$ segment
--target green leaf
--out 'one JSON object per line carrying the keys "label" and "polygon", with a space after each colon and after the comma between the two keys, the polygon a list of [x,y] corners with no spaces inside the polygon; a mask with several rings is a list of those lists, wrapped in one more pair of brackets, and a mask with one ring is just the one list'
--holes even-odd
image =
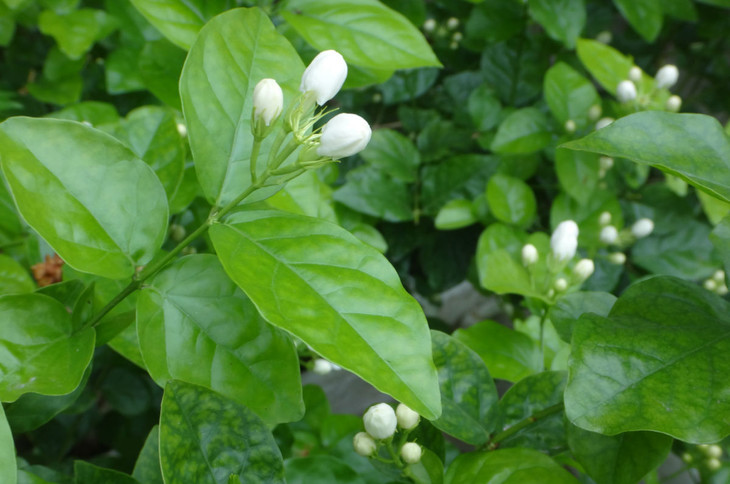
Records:
{"label": "green leaf", "polygon": [[573,120],[579,128],[588,122],[588,112],[593,105],[600,105],[601,100],[596,90],[591,82],[567,64],[559,61],[547,71],[544,80],[544,98],[555,118],[562,124],[569,120]]}
{"label": "green leaf", "polygon": [[489,131],[498,124],[500,117],[502,106],[498,99],[494,96],[492,88],[487,85],[483,85],[472,91],[468,99],[468,111],[478,131]]}
{"label": "green leaf", "polygon": [[[182,104],[199,182],[209,202],[219,206],[232,201],[250,184],[249,158],[253,140],[250,126],[252,109],[252,96],[255,85],[263,78],[275,78],[283,89],[286,106],[296,96],[304,67],[297,53],[285,38],[277,32],[268,17],[258,8],[230,10],[210,21],[201,31],[187,58],[180,82]],[[278,188],[258,189],[246,202],[258,201],[272,195]],[[271,134],[261,145],[259,160],[267,160],[275,134]]]}
{"label": "green leaf", "polygon": [[555,305],[550,308],[548,315],[556,330],[562,339],[568,342],[571,340],[574,323],[579,319],[582,314],[589,313],[593,313],[603,316],[607,316],[617,298],[612,294],[605,292],[582,291],[569,294],[559,298]]}
{"label": "green leaf", "polygon": [[[566,372],[548,371],[529,376],[519,381],[504,394],[498,405],[498,415],[497,428],[507,429],[539,412],[562,404],[567,376]],[[567,448],[563,411],[557,411],[538,419],[530,425],[503,439],[500,443],[500,448],[515,447],[524,447],[544,451],[554,455],[561,452]]]}
{"label": "green leaf", "polygon": [[648,42],[653,42],[656,38],[661,30],[663,19],[663,12],[661,0],[612,0],[623,16],[640,35]]}
{"label": "green leaf", "polygon": [[12,402],[25,393],[34,392],[46,395],[63,395],[72,391],[78,386],[89,363],[94,349],[94,329],[77,330],[73,326],[70,315],[62,304],[50,297],[38,294],[0,296],[0,313],[4,324],[3,331],[0,335],[0,401]]}
{"label": "green leaf", "polygon": [[230,475],[236,475],[242,482],[285,483],[281,454],[267,426],[249,409],[214,392],[198,386],[171,380],[166,387],[162,402],[160,421],[160,456],[162,472],[165,482],[193,482],[197,484],[228,484]]}
{"label": "green leaf", "polygon": [[391,178],[386,172],[364,165],[348,172],[346,179],[346,183],[335,191],[333,197],[337,201],[356,211],[392,222],[400,222],[412,220],[414,216],[413,212],[410,187],[402,181]]}
{"label": "green leaf", "polygon": [[105,71],[106,89],[109,94],[119,94],[144,90],[145,86],[139,73],[137,66],[138,65],[139,49],[134,47],[120,47],[109,54],[104,63]]}
{"label": "green leaf", "polygon": [[[549,55],[543,52],[545,43],[536,36],[534,40],[528,41],[522,36],[507,41],[488,45],[483,51],[480,63],[481,71],[486,82],[493,87],[504,105],[513,106],[522,106],[534,100],[540,94],[545,71],[549,66]],[[510,3],[503,0],[501,4]]]}
{"label": "green leaf", "polygon": [[16,458],[13,437],[12,433],[5,416],[2,405],[0,405],[0,473],[7,480],[7,484],[16,484],[17,480],[16,462]]}
{"label": "green leaf", "polygon": [[384,104],[391,105],[401,103],[415,99],[423,95],[434,85],[438,78],[439,70],[436,68],[419,68],[399,71],[380,82],[378,88],[382,94]]}
{"label": "green leaf", "polygon": [[290,0],[281,13],[285,20],[308,42],[318,50],[336,49],[350,63],[360,66],[378,69],[400,69],[429,66],[441,66],[426,40],[420,32],[407,18],[376,0]]}
{"label": "green leaf", "polygon": [[186,52],[163,38],[156,41],[146,43],[139,55],[138,60],[139,74],[145,86],[159,99],[168,105],[181,111],[181,104],[178,84],[186,56]]}
{"label": "green leaf", "polygon": [[54,38],[62,52],[72,59],[78,59],[89,50],[94,43],[110,34],[116,27],[115,20],[104,11],[92,9],[80,9],[64,14],[59,14],[51,10],[46,10],[41,13],[38,19],[38,26],[41,32]]}
{"label": "green leaf", "polygon": [[0,295],[9,294],[16,294],[32,292],[35,288],[35,285],[28,272],[16,261],[11,257],[4,254],[0,254]]}
{"label": "green leaf", "polygon": [[132,476],[141,483],[146,484],[164,484],[160,467],[159,448],[159,426],[155,425],[150,431],[142,449],[135,464]]}
{"label": "green leaf", "polygon": [[478,3],[472,10],[465,24],[465,31],[468,39],[472,39],[490,43],[506,40],[523,31],[525,27],[524,3],[520,0],[469,0],[473,3]]}
{"label": "green leaf", "polygon": [[638,482],[650,471],[658,467],[666,458],[672,446],[673,439],[666,435],[650,432],[630,432],[612,436],[607,436],[587,431],[568,423],[567,430],[568,442],[572,453],[575,458],[583,467],[591,478],[598,484],[633,484]]}
{"label": "green leaf", "polygon": [[83,87],[83,80],[80,74],[85,62],[83,58],[72,60],[55,45],[49,52],[44,62],[43,73],[41,77],[34,82],[27,84],[28,91],[36,98],[42,101],[55,104],[66,104],[75,102],[79,100]]}
{"label": "green leaf", "polygon": [[629,57],[625,56],[615,49],[603,43],[594,40],[586,39],[579,39],[577,43],[577,55],[585,67],[602,86],[609,92],[615,95],[618,84],[623,80],[628,79],[629,70],[634,66],[633,60]]}
{"label": "green leaf", "polygon": [[420,156],[418,151],[411,140],[396,131],[387,129],[381,129],[374,132],[366,149],[359,155],[370,164],[389,174],[393,178],[406,182],[414,182],[416,178],[416,170],[420,162]]}
{"label": "green leaf", "polygon": [[422,209],[424,213],[435,215],[449,201],[456,198],[473,199],[483,194],[487,180],[497,169],[500,161],[496,156],[470,154],[449,157],[440,163],[424,165],[421,175],[421,191]]}
{"label": "green leaf", "polygon": [[600,179],[599,172],[599,156],[592,153],[561,149],[557,149],[555,157],[555,170],[563,190],[581,205],[586,205],[595,194],[596,188]]}
{"label": "green leaf", "polygon": [[118,114],[114,105],[102,102],[92,101],[86,101],[77,103],[55,112],[49,113],[46,117],[89,123],[93,126],[114,123],[120,119]]}
{"label": "green leaf", "polygon": [[730,364],[725,356],[730,350],[730,308],[727,302],[691,283],[669,277],[655,277],[633,285],[617,300],[607,318],[592,314],[584,314],[574,326],[569,380],[565,395],[566,414],[573,423],[587,430],[609,435],[638,430],[650,430],[664,433],[691,443],[715,442],[730,434],[730,425],[723,417],[730,409],[728,402],[723,396],[730,390]]}
{"label": "green leaf", "polygon": [[703,211],[712,225],[718,225],[730,212],[730,203],[716,198],[713,196],[703,191],[698,190],[696,193],[698,198],[701,203]]}
{"label": "green leaf", "polygon": [[493,379],[479,355],[457,339],[437,331],[431,331],[434,363],[438,371],[441,393],[442,413],[440,418],[432,422],[437,428],[458,439],[473,445],[481,445],[487,441],[496,424],[493,413],[498,399],[497,391]]}
{"label": "green leaf", "polygon": [[471,225],[477,221],[472,202],[468,200],[457,199],[449,202],[440,209],[434,221],[435,227],[440,230],[452,230],[462,228]]}
{"label": "green leaf", "polygon": [[269,423],[293,421],[301,418],[302,412],[299,360],[290,338],[262,320],[251,302],[226,275],[215,256],[207,254],[184,257],[161,272],[150,281],[139,296],[137,303],[137,329],[143,358],[152,378],[163,387],[171,378],[207,387],[251,409]]}
{"label": "green leaf", "polygon": [[584,27],[586,20],[586,10],[583,0],[529,0],[529,7],[530,15],[539,23],[543,26],[550,37],[561,42],[569,49],[573,49],[577,39]]}
{"label": "green leaf", "polygon": [[567,471],[547,456],[535,450],[524,448],[498,450],[491,452],[475,452],[463,454],[456,458],[449,468],[446,475],[445,484],[472,484],[478,482],[483,483],[516,484],[579,484],[577,480]]}
{"label": "green leaf", "polygon": [[437,377],[431,354],[431,343],[425,318],[419,305],[403,288],[395,270],[379,252],[361,242],[341,227],[321,220],[284,213],[263,211],[238,213],[226,223],[213,225],[209,231],[216,250],[228,274],[249,296],[265,319],[297,336],[324,357],[349,370],[429,419],[437,418],[441,411]]}
{"label": "green leaf", "polygon": [[497,174],[490,178],[486,188],[487,201],[492,214],[500,221],[525,228],[530,226],[536,214],[537,206],[536,198],[530,186],[520,179],[500,174]]}
{"label": "green leaf", "polygon": [[74,462],[75,484],[98,484],[102,482],[105,484],[139,484],[137,480],[130,476],[121,472],[96,466],[84,461],[78,460]]}
{"label": "green leaf", "polygon": [[3,172],[21,213],[30,226],[38,232],[68,264],[77,269],[110,278],[126,278],[133,274],[136,266],[147,263],[160,246],[166,234],[168,211],[164,190],[151,168],[120,143],[106,134],[76,122],[55,119],[11,118],[0,125],[0,154]]}
{"label": "green leaf", "polygon": [[501,123],[491,144],[491,149],[497,153],[514,154],[526,154],[536,152],[547,146],[550,142],[551,136],[549,132],[545,115],[535,107],[529,107],[516,110],[506,117]]}
{"label": "green leaf", "polygon": [[365,484],[365,481],[349,466],[343,461],[333,456],[327,455],[312,455],[310,456],[285,460],[285,468],[286,482],[289,484],[329,484],[333,483],[344,484]]}
{"label": "green leaf", "polygon": [[231,0],[131,0],[134,5],[144,17],[172,42],[186,50],[188,50],[194,42],[198,33],[206,22],[214,16],[232,6]]}
{"label": "green leaf", "polygon": [[648,111],[630,115],[616,121],[607,127],[594,132],[582,139],[563,144],[564,148],[600,153],[608,156],[628,158],[640,164],[651,165],[673,175],[677,176],[725,201],[730,201],[730,144],[721,126],[716,119],[709,116],[697,114],[678,114],[655,111]]}
{"label": "green leaf", "polygon": [[474,351],[484,362],[493,378],[516,382],[531,374],[538,372],[541,367],[541,355],[538,347],[532,339],[524,334],[513,330],[493,321],[485,320],[466,329],[458,329],[453,333],[453,337]]}
{"label": "green leaf", "polygon": [[269,206],[276,209],[313,217],[317,217],[335,222],[337,217],[332,206],[332,190],[326,183],[321,180],[315,170],[308,170],[287,183],[279,192],[267,199],[265,203]]}
{"label": "green leaf", "polygon": [[418,463],[407,466],[409,473],[417,484],[443,484],[444,474],[444,465],[440,457],[428,448],[423,448],[421,459]]}

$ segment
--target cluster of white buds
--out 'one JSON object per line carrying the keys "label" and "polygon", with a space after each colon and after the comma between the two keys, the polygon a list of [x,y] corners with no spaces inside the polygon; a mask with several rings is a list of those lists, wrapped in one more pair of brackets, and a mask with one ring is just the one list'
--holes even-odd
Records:
{"label": "cluster of white buds", "polygon": [[560,223],[556,228],[551,237],[550,243],[552,256],[559,262],[564,262],[573,258],[577,250],[579,230],[577,224],[572,220],[567,220]]}
{"label": "cluster of white buds", "polygon": [[638,239],[643,238],[649,236],[653,232],[654,228],[654,224],[652,220],[648,218],[641,218],[634,223],[631,227],[631,234]]}
{"label": "cluster of white buds", "polygon": [[703,286],[708,290],[714,292],[722,297],[728,293],[728,288],[725,281],[725,272],[722,270],[717,270],[713,275],[713,276],[707,279],[703,282]]}
{"label": "cluster of white buds", "polygon": [[[706,445],[708,444],[702,444],[697,446],[700,451],[706,458],[704,463],[710,471],[715,471],[719,470],[722,466],[722,462],[720,459],[723,454],[723,448],[716,444]],[[692,460],[690,455],[690,462]]]}
{"label": "cluster of white buds", "polygon": [[[405,433],[401,442],[403,441],[409,432],[418,426],[420,419],[420,415],[402,403],[398,405],[396,411],[389,405],[385,403],[380,403],[370,407],[363,416],[363,423],[366,431],[355,434],[353,441],[355,452],[362,456],[373,456],[377,451],[378,446],[383,440],[386,446],[392,446],[392,438],[396,431],[396,427],[400,427]],[[422,449],[417,443],[407,442],[400,448],[400,455],[405,464],[414,464],[420,461],[422,453]],[[391,447],[391,456],[393,452]]]}
{"label": "cluster of white buds", "polygon": [[635,100],[637,96],[637,92],[636,85],[630,80],[622,80],[618,85],[616,89],[616,95],[618,100],[622,103],[627,103]]}

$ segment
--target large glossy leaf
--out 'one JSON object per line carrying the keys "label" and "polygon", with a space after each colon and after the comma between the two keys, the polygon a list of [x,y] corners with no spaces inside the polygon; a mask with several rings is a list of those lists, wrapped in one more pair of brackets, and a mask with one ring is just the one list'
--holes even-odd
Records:
{"label": "large glossy leaf", "polygon": [[160,456],[162,472],[165,482],[193,482],[197,484],[229,484],[231,475],[243,482],[284,483],[282,456],[273,437],[265,424],[249,409],[214,392],[198,386],[172,380],[167,384],[162,402],[160,421]]}
{"label": "large glossy leaf", "polygon": [[617,298],[610,293],[604,292],[581,291],[562,296],[549,311],[549,317],[557,332],[563,340],[570,342],[574,323],[585,313],[595,313],[602,316],[607,316]]}
{"label": "large glossy leaf", "polygon": [[232,7],[235,2],[228,0],[132,0],[133,4],[145,17],[151,23],[171,41],[184,49],[189,49],[201,28],[210,18],[228,8]]}
{"label": "large glossy leaf", "polygon": [[230,277],[244,290],[267,320],[299,337],[326,358],[351,371],[429,419],[437,418],[441,411],[437,377],[431,354],[431,342],[425,318],[419,305],[403,288],[395,270],[379,252],[361,242],[341,227],[321,220],[280,212],[258,211],[235,214],[228,223],[213,225],[210,232],[216,251]]}
{"label": "large glossy leaf", "polygon": [[24,393],[33,392],[49,395],[62,395],[73,391],[79,384],[92,355],[94,347],[94,330],[90,328],[79,331],[73,327],[70,315],[61,303],[47,296],[38,294],[10,295],[0,297],[0,381],[0,401],[12,402]]}
{"label": "large glossy leaf", "polygon": [[151,376],[163,387],[168,380],[176,379],[210,388],[235,401],[245,405],[271,424],[300,419],[303,412],[298,356],[289,336],[266,323],[260,316],[251,302],[227,276],[214,255],[195,255],[183,258],[167,268],[150,281],[137,299],[137,328],[142,355]]}
{"label": "large glossy leaf", "polygon": [[678,114],[655,111],[648,111],[630,115],[620,119],[605,128],[594,132],[582,139],[566,143],[563,147],[572,149],[599,153],[610,156],[627,158],[639,163],[653,166],[679,177],[725,201],[730,201],[730,144],[720,124],[714,117],[698,114]]}
{"label": "large glossy leaf", "polygon": [[15,484],[17,481],[16,460],[14,444],[12,433],[5,417],[2,405],[0,405],[0,474],[6,479],[8,484]]}
{"label": "large glossy leaf", "polygon": [[12,294],[32,292],[36,287],[27,270],[23,268],[20,264],[11,257],[4,254],[0,254],[0,295],[7,294]]}
{"label": "large glossy leaf", "polygon": [[450,465],[445,480],[445,484],[472,484],[476,483],[523,484],[579,484],[577,480],[567,471],[547,456],[535,450],[524,448],[498,450],[491,452],[477,452],[462,454]]}
{"label": "large glossy leaf", "polygon": [[440,418],[432,422],[434,426],[460,440],[475,445],[486,443],[497,422],[492,418],[498,397],[494,382],[482,359],[467,346],[446,334],[436,331],[431,332],[434,357],[434,362],[438,370],[441,393],[442,413]]}
{"label": "large glossy leaf", "polygon": [[638,430],[658,431],[692,443],[714,442],[730,434],[730,425],[724,417],[730,409],[726,396],[730,390],[730,362],[726,357],[730,348],[730,307],[726,301],[691,283],[670,277],[655,277],[633,285],[617,300],[607,318],[593,314],[584,314],[574,326],[569,380],[565,395],[566,414],[573,423],[585,429],[609,435]]}
{"label": "large glossy leaf", "polygon": [[152,169],[114,138],[77,122],[53,119],[11,118],[0,125],[0,157],[3,171],[20,212],[26,220],[56,251],[73,268],[111,278],[124,278],[133,275],[136,266],[148,262],[161,244],[166,234],[168,211],[164,190]]}
{"label": "large glossy leaf", "polygon": [[[183,110],[187,124],[190,144],[195,161],[198,179],[208,200],[213,204],[220,205],[231,201],[250,184],[249,158],[253,140],[250,126],[252,109],[252,96],[255,85],[263,78],[275,78],[284,91],[286,106],[298,93],[299,81],[304,67],[297,53],[288,41],[276,31],[268,17],[258,8],[230,10],[210,21],[201,31],[187,58],[181,75],[180,86]],[[271,134],[262,144],[258,161],[263,165],[267,159],[275,134]],[[259,190],[246,201],[260,200],[272,194],[275,188]]]}
{"label": "large glossy leaf", "polygon": [[597,484],[634,484],[640,481],[648,472],[657,467],[665,460],[672,446],[673,439],[666,435],[650,432],[632,432],[611,436],[607,436],[584,430],[569,424],[567,428],[568,442],[573,455]]}
{"label": "large glossy leaf", "polygon": [[344,56],[347,61],[359,66],[377,69],[399,69],[441,65],[423,36],[407,18],[376,0],[290,0],[282,14],[289,24],[312,45],[319,50],[336,49]]}

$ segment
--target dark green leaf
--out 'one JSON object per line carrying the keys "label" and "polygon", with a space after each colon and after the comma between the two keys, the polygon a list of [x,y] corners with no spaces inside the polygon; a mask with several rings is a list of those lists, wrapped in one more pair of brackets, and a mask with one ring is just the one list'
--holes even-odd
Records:
{"label": "dark green leaf", "polygon": [[72,59],[78,59],[91,48],[94,43],[110,34],[116,26],[113,18],[103,11],[92,9],[80,9],[64,14],[59,14],[50,10],[43,11],[38,19],[38,27],[44,34],[52,36],[56,41],[61,51]]}
{"label": "dark green leaf", "polygon": [[490,178],[486,190],[487,201],[492,214],[500,221],[525,228],[530,226],[536,214],[537,204],[535,196],[529,185],[517,178],[496,174]]}
{"label": "dark green leaf", "polygon": [[462,228],[471,225],[477,221],[477,218],[471,201],[461,199],[457,199],[449,202],[440,209],[434,221],[435,228],[442,230],[452,230]]}
{"label": "dark green leaf", "polygon": [[500,117],[502,106],[498,99],[494,96],[492,88],[487,85],[483,85],[472,91],[468,99],[468,111],[478,131],[486,131],[490,130],[498,124]]}
{"label": "dark green leaf", "polygon": [[2,405],[0,405],[0,475],[3,475],[8,484],[16,484],[17,480],[16,460],[13,436],[5,416]]}
{"label": "dark green leaf", "polygon": [[409,221],[413,219],[413,213],[410,189],[403,181],[391,178],[386,172],[367,166],[363,166],[349,172],[347,176],[347,183],[335,191],[333,196],[335,200],[359,212],[393,222]]}
{"label": "dark green leaf", "polygon": [[549,313],[549,318],[558,333],[563,340],[570,342],[574,323],[585,313],[593,313],[603,316],[607,316],[617,298],[612,294],[605,292],[594,292],[582,291],[569,294],[559,298],[555,305],[550,308]]}
{"label": "dark green leaf", "polygon": [[525,39],[517,38],[509,41],[490,45],[483,50],[481,61],[481,70],[485,79],[495,90],[503,104],[513,106],[522,106],[537,97],[540,93],[544,72],[548,66],[548,59],[541,51],[541,45],[536,41],[525,44]]}
{"label": "dark green leaf", "polygon": [[520,0],[483,0],[471,2],[478,3],[472,10],[466,22],[465,29],[468,40],[493,43],[506,40],[523,31],[526,23],[526,17],[524,3]]}
{"label": "dark green leaf", "polygon": [[357,473],[343,461],[335,457],[327,455],[315,455],[307,457],[296,458],[285,461],[285,468],[286,482],[289,484],[330,484],[334,483],[351,484],[365,484],[365,481],[359,477]]}
{"label": "dark green leaf", "polygon": [[581,205],[586,205],[595,194],[596,187],[600,179],[599,172],[599,156],[595,154],[591,153],[562,149],[557,149],[555,157],[555,170],[563,190]]}
{"label": "dark green leaf", "polygon": [[450,157],[437,164],[429,164],[422,169],[421,195],[423,213],[435,215],[448,201],[457,198],[472,199],[482,194],[488,178],[497,170],[499,159],[494,156],[471,154]]}
{"label": "dark green leaf", "polygon": [[115,470],[99,467],[83,461],[75,461],[74,466],[75,480],[75,484],[99,484],[103,482],[105,484],[139,484],[137,480],[130,476]]}
{"label": "dark green leaf", "polygon": [[573,120],[578,127],[586,125],[590,108],[595,105],[600,105],[600,99],[597,92],[592,83],[567,64],[559,61],[547,71],[544,80],[544,97],[551,111],[557,120],[563,124],[569,120]]}
{"label": "dark green leaf", "polygon": [[569,49],[574,49],[576,40],[582,31],[586,21],[586,9],[583,0],[529,0],[529,10],[532,17],[543,26],[550,37],[561,42]]}
{"label": "dark green leaf", "polygon": [[435,68],[421,68],[398,71],[378,86],[383,98],[383,103],[390,105],[400,103],[418,98],[427,92],[434,84],[438,78],[439,70]]}
{"label": "dark green leaf", "polygon": [[160,467],[159,448],[159,426],[155,425],[150,432],[138,457],[133,470],[132,476],[143,484],[164,484]]}
{"label": "dark green leaf", "polygon": [[389,174],[393,178],[406,182],[413,182],[416,178],[416,169],[420,163],[420,155],[411,140],[396,131],[387,129],[381,129],[374,132],[368,146],[360,155],[370,164]]}
{"label": "dark green leaf", "polygon": [[549,144],[551,136],[548,130],[547,120],[544,114],[536,108],[531,107],[517,110],[513,112],[502,121],[491,144],[491,149],[497,153],[514,154],[526,154],[541,150]]}
{"label": "dark green leaf", "polygon": [[661,0],[613,0],[615,5],[630,24],[647,42],[653,42],[658,35],[661,29],[663,21],[663,12]]}
{"label": "dark green leaf", "polygon": [[181,109],[180,97],[178,84],[185,59],[185,51],[164,39],[146,43],[140,53],[138,59],[139,74],[146,87],[158,98],[170,106],[179,110]]}
{"label": "dark green leaf", "polygon": [[462,454],[450,465],[445,478],[445,484],[471,484],[478,483],[523,484],[579,484],[577,480],[567,471],[547,456],[535,450],[524,448],[498,450],[491,452],[477,452]]}
{"label": "dark green leaf", "polygon": [[105,67],[106,89],[109,94],[120,94],[130,92],[144,90],[145,86],[140,75],[137,67],[139,54],[139,49],[132,47],[120,47],[109,54],[105,61]]}

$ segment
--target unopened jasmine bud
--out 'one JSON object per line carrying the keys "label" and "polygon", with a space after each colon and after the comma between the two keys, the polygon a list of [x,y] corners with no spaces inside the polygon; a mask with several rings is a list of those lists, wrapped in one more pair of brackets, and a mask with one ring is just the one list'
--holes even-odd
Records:
{"label": "unopened jasmine bud", "polygon": [[600,233],[600,241],[605,244],[609,245],[613,244],[617,241],[618,237],[618,231],[615,226],[609,225],[603,227]]}
{"label": "unopened jasmine bud", "polygon": [[716,471],[720,469],[722,466],[722,464],[720,460],[716,458],[711,458],[706,461],[707,468],[712,471]]}
{"label": "unopened jasmine bud", "polygon": [[714,458],[718,458],[718,459],[723,455],[723,451],[721,447],[719,445],[713,444],[712,445],[708,445],[705,451],[708,456]]}
{"label": "unopened jasmine bud", "polygon": [[268,127],[272,122],[278,118],[282,111],[283,107],[283,93],[281,88],[274,79],[266,78],[258,82],[254,89],[253,96],[253,111],[254,122],[262,122]]}
{"label": "unopened jasmine bud", "polygon": [[601,43],[606,44],[610,44],[612,40],[612,35],[610,31],[602,31],[597,35],[595,40]]}
{"label": "unopened jasmine bud", "polygon": [[718,283],[723,282],[724,282],[725,278],[725,271],[723,270],[718,270],[713,274],[712,278],[718,282]]}
{"label": "unopened jasmine bud", "polygon": [[635,100],[637,95],[636,85],[631,80],[624,80],[619,83],[617,87],[616,94],[618,100],[623,103],[629,102]]}
{"label": "unopened jasmine bud", "polygon": [[187,128],[185,124],[181,123],[177,123],[176,127],[179,134],[183,138],[187,136]]}
{"label": "unopened jasmine bud", "polygon": [[666,109],[671,112],[677,112],[681,109],[682,101],[681,97],[677,95],[672,95],[667,99],[666,104]]}
{"label": "unopened jasmine bud", "polygon": [[601,156],[599,159],[599,166],[601,170],[606,171],[610,170],[613,167],[614,163],[614,159],[611,157],[605,156]]}
{"label": "unopened jasmine bud", "polygon": [[463,34],[460,32],[455,32],[452,37],[452,41],[457,43],[462,41],[461,40],[463,39]]}
{"label": "unopened jasmine bud", "polygon": [[421,459],[422,454],[422,450],[420,446],[413,442],[405,443],[401,449],[401,457],[405,463],[410,464],[414,464],[418,463]]}
{"label": "unopened jasmine bud", "polygon": [[348,69],[345,61],[341,54],[333,50],[327,50],[320,53],[316,56],[305,70],[302,76],[300,87],[300,92],[305,93],[311,91],[315,93],[317,102],[320,106],[324,104],[335,96],[341,88],[347,76]]}
{"label": "unopened jasmine bud", "polygon": [[341,159],[355,154],[363,150],[367,145],[371,137],[371,129],[368,123],[361,117],[355,114],[343,113],[335,116],[322,128],[320,140],[320,144],[317,149],[317,155],[324,157],[328,157],[334,159]]}
{"label": "unopened jasmine bud", "polygon": [[703,287],[709,291],[715,292],[717,288],[717,283],[714,279],[708,279],[703,282]]}
{"label": "unopened jasmine bud", "polygon": [[353,446],[356,453],[362,456],[367,457],[373,455],[376,449],[376,444],[374,440],[370,435],[365,432],[358,432],[353,439]]}
{"label": "unopened jasmine bud", "polygon": [[363,417],[364,426],[367,433],[375,439],[386,439],[390,437],[395,433],[397,421],[396,415],[391,406],[385,403],[380,403],[370,407],[366,412]]}
{"label": "unopened jasmine bud", "polygon": [[568,281],[564,278],[559,278],[554,282],[553,286],[556,292],[561,292],[565,291],[568,287]]}
{"label": "unopened jasmine bud", "polygon": [[577,281],[582,282],[588,279],[593,273],[595,269],[594,262],[590,259],[582,259],[573,267],[573,273]]}
{"label": "unopened jasmine bud", "polygon": [[726,295],[728,292],[729,291],[727,286],[723,283],[719,284],[715,292],[719,295],[722,296]]}
{"label": "unopened jasmine bud", "polygon": [[629,80],[630,80],[636,83],[640,82],[642,77],[642,73],[641,69],[637,66],[632,66],[632,67],[629,72],[628,76]]}
{"label": "unopened jasmine bud", "polygon": [[186,235],[186,231],[184,227],[178,224],[171,224],[169,228],[169,233],[170,237],[173,241],[178,242],[182,241]]}
{"label": "unopened jasmine bud", "polygon": [[314,365],[312,371],[317,374],[325,375],[331,372],[333,368],[332,364],[328,361],[322,358],[314,359]]}
{"label": "unopened jasmine bud", "polygon": [[530,266],[537,262],[539,255],[536,247],[532,244],[527,244],[523,246],[521,256],[522,254],[522,261],[524,266]]}
{"label": "unopened jasmine bud", "polygon": [[414,428],[419,424],[420,418],[419,414],[408,407],[404,404],[400,403],[396,409],[396,415],[398,424],[402,429],[406,430],[410,430]]}
{"label": "unopened jasmine bud", "polygon": [[619,265],[623,265],[626,261],[626,257],[624,253],[620,252],[614,252],[609,255],[609,261],[614,264]]}
{"label": "unopened jasmine bud", "polygon": [[655,77],[656,84],[657,88],[669,88],[676,84],[679,74],[677,67],[673,65],[669,64],[660,68],[657,73]]}
{"label": "unopened jasmine bud", "polygon": [[456,17],[452,17],[447,20],[447,21],[446,25],[449,30],[453,30],[457,28],[459,25],[459,21]]}
{"label": "unopened jasmine bud", "polygon": [[591,121],[595,121],[599,119],[602,113],[602,109],[601,105],[597,104],[590,106],[588,113],[588,117]]}
{"label": "unopened jasmine bud", "polygon": [[551,237],[551,252],[556,259],[561,262],[569,260],[573,258],[577,249],[578,242],[577,240],[579,232],[577,224],[573,220],[568,220],[560,223],[556,228]]}
{"label": "unopened jasmine bud", "polygon": [[434,31],[436,27],[436,22],[433,18],[429,18],[424,22],[423,26],[423,30],[428,33],[430,33]]}
{"label": "unopened jasmine bud", "polygon": [[632,225],[631,230],[632,234],[637,238],[642,238],[646,237],[651,234],[654,228],[654,224],[652,220],[648,218],[643,218],[638,220]]}
{"label": "unopened jasmine bud", "polygon": [[564,127],[566,132],[569,133],[573,133],[575,132],[577,127],[575,122],[571,119],[570,119],[565,122],[565,123]]}
{"label": "unopened jasmine bud", "polygon": [[611,223],[612,217],[611,213],[607,211],[605,211],[600,214],[599,219],[599,223],[601,226],[605,226]]}
{"label": "unopened jasmine bud", "polygon": [[596,124],[595,129],[598,130],[602,129],[614,122],[614,119],[610,117],[606,117],[599,119],[597,123]]}

